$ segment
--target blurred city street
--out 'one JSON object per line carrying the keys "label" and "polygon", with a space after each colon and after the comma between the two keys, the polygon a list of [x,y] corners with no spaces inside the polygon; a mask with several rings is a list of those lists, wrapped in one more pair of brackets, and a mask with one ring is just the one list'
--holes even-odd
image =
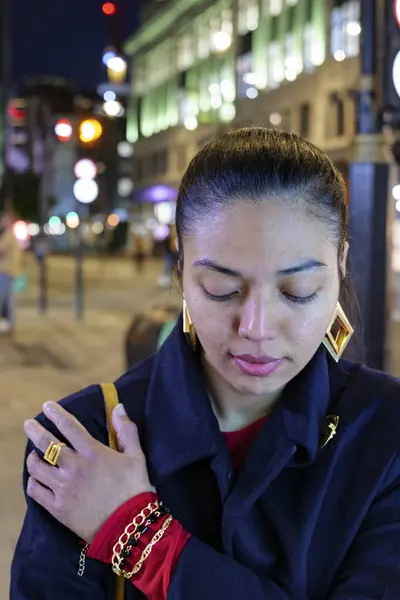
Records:
{"label": "blurred city street", "polygon": [[57,400],[91,383],[115,380],[125,369],[124,338],[134,315],[157,304],[179,304],[180,298],[176,289],[162,289],[157,286],[157,278],[162,271],[162,261],[150,260],[142,276],[135,275],[131,261],[123,258],[89,259],[85,260],[85,313],[83,322],[76,322],[74,312],[74,292],[75,260],[70,257],[52,257],[49,261],[49,309],[45,316],[39,316],[37,310],[37,268],[32,264],[29,291],[18,300],[17,329],[13,340],[6,338],[0,340],[0,369],[1,373],[0,406],[0,421],[3,425],[0,434],[0,457],[1,489],[7,492],[0,495],[1,526],[3,534],[3,542],[0,554],[0,598],[8,598],[9,565],[25,509],[21,486],[21,470],[26,439],[22,427],[24,420],[38,413],[43,402],[50,399]]}
{"label": "blurred city street", "polygon": [[[43,401],[60,399],[91,384],[113,381],[157,343],[162,325],[182,308],[182,293],[170,274],[181,258],[177,253],[177,233],[190,234],[200,218],[216,213],[235,200],[287,199],[282,185],[269,189],[279,178],[266,153],[265,164],[254,170],[247,158],[240,161],[242,175],[235,183],[233,164],[246,155],[247,143],[239,142],[231,169],[226,150],[212,158],[213,139],[238,129],[254,127],[294,133],[323,150],[337,169],[329,194],[327,167],[311,167],[309,146],[299,176],[291,164],[281,182],[292,180],[293,209],[312,199],[312,216],[321,218],[331,210],[331,231],[340,232],[340,257],[349,239],[350,280],[354,279],[353,315],[338,319],[331,331],[336,349],[356,331],[344,355],[400,377],[400,1],[363,2],[359,0],[141,0],[134,2],[94,0],[61,2],[2,0],[0,10],[0,527],[4,537],[0,552],[0,600],[9,596],[10,564],[25,512],[21,481],[26,438],[22,422],[40,412]],[[247,213],[226,239],[234,257],[236,237],[245,231],[250,250],[255,248]],[[291,136],[262,137],[259,131],[257,161],[263,159],[262,144],[269,150]],[[46,255],[47,291],[44,295],[39,262]],[[283,294],[301,305],[311,299],[285,289]],[[131,323],[143,312],[150,318],[136,329]],[[267,259],[268,251],[254,252],[254,264]],[[292,274],[309,269],[308,264],[283,271]],[[348,208],[349,229],[345,231],[344,201]],[[230,222],[221,211],[220,223]],[[257,193],[250,193],[257,178]],[[224,173],[220,177],[219,155]]]}

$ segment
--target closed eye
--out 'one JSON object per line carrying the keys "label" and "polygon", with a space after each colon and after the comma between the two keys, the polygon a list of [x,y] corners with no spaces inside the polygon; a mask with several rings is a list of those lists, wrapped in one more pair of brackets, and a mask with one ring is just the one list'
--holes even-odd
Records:
{"label": "closed eye", "polygon": [[205,295],[210,299],[214,301],[221,302],[225,302],[231,299],[239,293],[236,291],[232,292],[228,294],[220,295],[216,295],[212,294],[209,292],[204,288],[203,288]]}
{"label": "closed eye", "polygon": [[312,301],[318,297],[318,292],[314,292],[313,294],[306,296],[305,297],[292,295],[282,291],[282,295],[290,301],[299,304],[305,304]]}

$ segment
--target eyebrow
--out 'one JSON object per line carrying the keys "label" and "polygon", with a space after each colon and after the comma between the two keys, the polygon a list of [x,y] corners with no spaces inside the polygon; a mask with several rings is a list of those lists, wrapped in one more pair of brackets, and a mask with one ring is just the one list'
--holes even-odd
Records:
{"label": "eyebrow", "polygon": [[[200,259],[193,263],[193,268],[203,268],[229,276],[239,278],[244,277],[240,272],[218,264],[209,259]],[[313,260],[307,260],[291,267],[285,269],[279,270],[277,274],[280,276],[289,276],[304,271],[311,270],[315,270],[328,267],[327,265],[319,261]]]}

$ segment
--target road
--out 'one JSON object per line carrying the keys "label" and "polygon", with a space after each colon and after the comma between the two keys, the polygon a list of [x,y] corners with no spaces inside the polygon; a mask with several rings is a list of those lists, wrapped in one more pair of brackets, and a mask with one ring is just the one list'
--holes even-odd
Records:
{"label": "road", "polygon": [[39,316],[36,309],[37,299],[37,275],[35,263],[30,265],[31,283],[28,293],[18,298],[18,325],[13,342],[4,339],[0,340],[0,424],[0,528],[2,532],[2,542],[0,552],[0,599],[8,597],[10,562],[25,510],[25,505],[21,488],[21,470],[26,439],[22,427],[24,420],[38,413],[43,402],[50,399],[56,400],[92,383],[114,380],[125,368],[123,349],[124,336],[133,315],[157,304],[171,304],[179,306],[180,296],[177,288],[172,291],[158,288],[156,281],[163,268],[160,261],[152,261],[143,276],[136,276],[130,262],[123,259],[88,259],[85,264],[85,315],[82,323],[76,323],[74,316],[74,260],[63,257],[53,257],[49,262],[49,309],[46,315]]}

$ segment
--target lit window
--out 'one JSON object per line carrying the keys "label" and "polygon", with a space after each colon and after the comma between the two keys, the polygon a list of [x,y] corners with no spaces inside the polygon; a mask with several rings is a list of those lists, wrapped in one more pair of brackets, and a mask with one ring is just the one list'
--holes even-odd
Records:
{"label": "lit window", "polygon": [[197,49],[198,57],[201,59],[208,58],[210,51],[210,37],[209,23],[207,19],[199,24],[198,35],[198,44]]}
{"label": "lit window", "polygon": [[284,78],[284,73],[282,56],[282,52],[281,43],[274,41],[276,42],[271,42],[268,46],[268,80],[270,88],[277,88]]}
{"label": "lit window", "polygon": [[243,98],[247,97],[247,91],[250,86],[251,88],[251,77],[250,80],[248,76],[251,72],[252,66],[252,57],[251,53],[248,53],[237,58],[237,93],[239,98]]}
{"label": "lit window", "polygon": [[269,7],[269,12],[271,16],[277,16],[281,14],[283,9],[283,0],[270,0]]}
{"label": "lit window", "polygon": [[338,60],[343,60],[344,58],[358,56],[360,47],[360,35],[361,31],[360,22],[360,4],[359,0],[351,0],[346,2],[342,2],[332,10],[331,19],[331,54]]}
{"label": "lit window", "polygon": [[259,7],[258,0],[238,0],[238,32],[241,36],[249,31],[253,31],[258,28],[259,18]]}
{"label": "lit window", "polygon": [[194,61],[194,57],[193,39],[190,34],[185,34],[180,37],[178,41],[178,49],[177,53],[178,67],[180,69],[186,69],[192,65]]}
{"label": "lit window", "polygon": [[285,78],[289,81],[293,81],[297,78],[299,68],[298,61],[296,57],[296,48],[295,39],[293,34],[287,34],[285,41]]}
{"label": "lit window", "polygon": [[313,27],[311,23],[306,23],[304,27],[303,34],[303,50],[304,72],[310,72],[314,70],[313,57]]}

